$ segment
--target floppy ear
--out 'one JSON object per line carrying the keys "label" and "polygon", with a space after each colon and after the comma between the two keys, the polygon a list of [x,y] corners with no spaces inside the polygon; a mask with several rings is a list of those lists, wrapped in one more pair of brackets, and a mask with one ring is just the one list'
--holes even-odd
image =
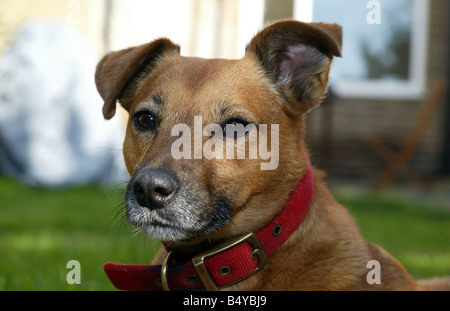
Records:
{"label": "floppy ear", "polygon": [[[110,119],[115,115],[116,107],[116,101],[121,99],[125,92],[133,91],[138,86],[138,82],[148,74],[156,65],[161,55],[170,51],[180,54],[180,47],[169,40],[163,38],[151,42],[147,44],[118,51],[107,54],[98,64],[96,69],[95,80],[97,89],[104,101],[103,114],[105,119]],[[128,106],[123,107],[128,110]]]}
{"label": "floppy ear", "polygon": [[342,29],[338,24],[315,23],[306,23],[294,21],[282,21],[271,25],[263,30],[254,37],[246,48],[246,54],[251,53],[256,55],[267,75],[276,86],[289,103],[293,103],[297,108],[300,104],[301,111],[307,111],[320,103],[327,89],[328,81],[328,74],[333,56],[341,56],[342,36]]}

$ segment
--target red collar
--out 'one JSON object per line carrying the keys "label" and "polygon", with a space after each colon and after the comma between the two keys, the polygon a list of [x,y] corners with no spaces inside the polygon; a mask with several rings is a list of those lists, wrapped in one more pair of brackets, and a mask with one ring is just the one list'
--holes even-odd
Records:
{"label": "red collar", "polygon": [[123,290],[151,290],[156,291],[164,289],[177,290],[215,290],[232,285],[248,277],[261,270],[267,262],[267,257],[283,243],[298,227],[308,212],[314,193],[314,183],[312,170],[309,164],[307,171],[300,181],[283,209],[271,222],[256,233],[251,233],[207,251],[195,257],[190,261],[179,264],[171,264],[171,251],[162,265],[153,265],[115,264],[108,262],[103,267],[105,272],[116,288]]}

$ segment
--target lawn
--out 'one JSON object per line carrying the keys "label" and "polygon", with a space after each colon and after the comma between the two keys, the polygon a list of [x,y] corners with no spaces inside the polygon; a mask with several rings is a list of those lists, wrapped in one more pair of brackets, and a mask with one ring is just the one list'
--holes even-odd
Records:
{"label": "lawn", "polygon": [[[124,184],[111,189],[98,186],[82,186],[53,190],[30,188],[4,178],[0,179],[0,290],[114,290],[101,268],[106,261],[147,264],[159,247],[159,243],[154,241],[135,231],[125,220],[122,202]],[[356,218],[363,234],[369,240],[379,244],[396,256],[415,277],[420,278],[442,275],[450,275],[450,208],[445,208],[437,204],[431,204],[404,196],[382,195],[345,191],[336,193],[338,200],[347,206]],[[70,260],[79,260],[81,271],[81,284],[68,284],[66,280],[67,273],[71,270],[65,267]]]}
{"label": "lawn", "polygon": [[[5,179],[0,180],[0,290],[110,290],[114,289],[101,268],[106,261],[129,263],[148,263],[160,245],[141,234],[137,234],[125,221],[121,203],[123,196],[123,189],[108,189],[96,186],[83,186],[57,190],[33,189]],[[69,285],[66,280],[67,273],[71,270],[66,267],[69,260],[79,260],[81,275],[81,284]]]}
{"label": "lawn", "polygon": [[378,244],[395,256],[416,279],[450,275],[450,202],[440,202],[431,203],[427,197],[413,196],[405,192],[394,193],[374,194],[369,192],[342,191],[335,193],[337,200],[348,208],[355,218],[362,234],[368,241]]}

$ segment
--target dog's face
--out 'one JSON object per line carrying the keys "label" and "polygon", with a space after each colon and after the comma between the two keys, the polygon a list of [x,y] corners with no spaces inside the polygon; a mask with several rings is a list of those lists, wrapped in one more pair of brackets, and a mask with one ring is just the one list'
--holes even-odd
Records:
{"label": "dog's face", "polygon": [[[131,97],[129,111],[130,115],[124,147],[125,162],[132,177],[127,190],[126,201],[129,220],[153,236],[167,241],[192,239],[211,234],[230,223],[235,213],[242,211],[252,197],[276,180],[275,170],[262,173],[260,166],[261,158],[249,159],[247,147],[245,159],[226,159],[226,144],[236,144],[240,141],[248,142],[251,133],[227,133],[226,124],[281,124],[289,121],[281,111],[277,94],[267,86],[264,75],[258,68],[256,62],[251,60],[230,61],[184,58],[176,54],[169,54],[162,59],[158,69],[146,78],[137,92],[143,90],[142,94]],[[187,125],[189,139],[182,148],[192,148],[186,158],[176,159],[172,151],[180,135],[171,136],[177,125]],[[208,141],[213,142],[222,141],[223,159],[206,159],[204,154],[197,157],[195,153],[199,146],[202,152]],[[220,125],[221,132],[205,137],[202,132],[210,124]],[[196,134],[195,118],[201,121],[201,135]],[[261,105],[269,101],[274,105]]]}
{"label": "dog's face", "polygon": [[116,52],[106,55],[97,67],[96,79],[97,87],[105,102],[103,109],[105,118],[112,118],[117,99],[128,112],[129,118],[124,147],[125,162],[131,176],[125,199],[128,220],[152,236],[166,242],[187,243],[198,242],[204,239],[214,240],[256,230],[276,214],[304,171],[305,163],[303,141],[303,115],[320,102],[326,90],[330,65],[333,55],[340,55],[341,31],[339,26],[319,23],[311,24],[285,21],[275,24],[263,30],[247,46],[246,55],[239,60],[189,58],[180,56],[179,47],[166,39],[160,39],[145,45]]}

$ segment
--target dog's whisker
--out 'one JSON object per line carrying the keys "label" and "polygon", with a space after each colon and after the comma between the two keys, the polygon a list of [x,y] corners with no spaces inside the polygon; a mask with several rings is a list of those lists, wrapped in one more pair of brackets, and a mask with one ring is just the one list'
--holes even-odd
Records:
{"label": "dog's whisker", "polygon": [[195,237],[197,244],[198,247],[200,244],[200,242],[199,242],[197,233],[195,233]]}
{"label": "dog's whisker", "polygon": [[165,246],[165,247],[170,248],[171,248],[171,247],[173,244],[173,242],[168,242]]}
{"label": "dog's whisker", "polygon": [[133,230],[135,231],[133,235],[132,234],[132,238],[135,238],[141,231],[142,230],[138,228],[138,229]]}
{"label": "dog's whisker", "polygon": [[235,222],[231,219],[230,222],[236,229],[237,233],[240,234],[241,234],[241,231]]}
{"label": "dog's whisker", "polygon": [[122,201],[120,204],[116,205],[116,206],[111,213],[110,222],[110,224],[114,226],[116,230],[120,231],[125,228],[126,224],[126,219],[124,203]]}

